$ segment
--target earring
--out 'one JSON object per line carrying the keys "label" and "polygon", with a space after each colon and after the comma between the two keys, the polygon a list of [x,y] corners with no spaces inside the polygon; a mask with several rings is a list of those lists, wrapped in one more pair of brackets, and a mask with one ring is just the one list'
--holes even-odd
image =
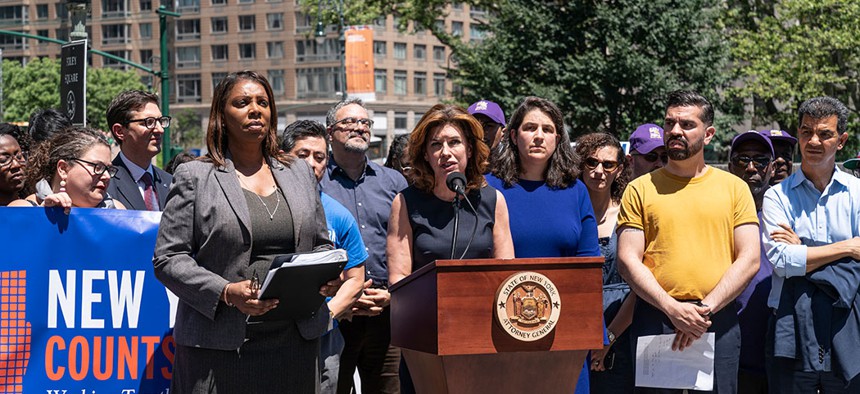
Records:
{"label": "earring", "polygon": [[65,185],[66,187],[66,181],[61,179],[59,192],[66,192]]}

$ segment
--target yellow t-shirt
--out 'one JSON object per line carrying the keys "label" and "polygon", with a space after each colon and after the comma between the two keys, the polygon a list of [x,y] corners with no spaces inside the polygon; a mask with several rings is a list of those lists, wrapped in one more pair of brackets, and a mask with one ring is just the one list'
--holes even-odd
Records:
{"label": "yellow t-shirt", "polygon": [[643,264],[649,268],[665,291],[674,298],[680,300],[700,300],[713,289],[734,260],[734,228],[743,224],[758,223],[754,201],[747,185],[739,178],[725,171],[709,167],[704,175],[694,178],[684,178],[673,175],[664,169],[660,169],[636,179],[628,185],[623,196],[618,221],[619,228],[624,225],[643,230],[645,234],[645,248]]}

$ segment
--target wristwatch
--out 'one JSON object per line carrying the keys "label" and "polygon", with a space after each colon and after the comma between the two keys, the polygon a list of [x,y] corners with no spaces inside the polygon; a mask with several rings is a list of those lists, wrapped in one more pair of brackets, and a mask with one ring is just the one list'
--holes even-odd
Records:
{"label": "wristwatch", "polygon": [[607,330],[607,336],[609,340],[610,345],[614,343],[616,340],[616,336],[613,332],[608,329]]}

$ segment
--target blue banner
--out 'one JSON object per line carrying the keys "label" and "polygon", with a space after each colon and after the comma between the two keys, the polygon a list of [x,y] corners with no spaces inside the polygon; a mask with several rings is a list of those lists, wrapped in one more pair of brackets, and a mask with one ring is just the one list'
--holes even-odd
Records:
{"label": "blue banner", "polygon": [[133,394],[142,393],[168,394],[175,346],[172,338],[173,314],[177,301],[153,275],[152,258],[160,215],[156,212],[72,208],[70,216],[55,208],[0,208],[0,239],[5,246],[0,258],[0,393],[92,394],[113,393]]}

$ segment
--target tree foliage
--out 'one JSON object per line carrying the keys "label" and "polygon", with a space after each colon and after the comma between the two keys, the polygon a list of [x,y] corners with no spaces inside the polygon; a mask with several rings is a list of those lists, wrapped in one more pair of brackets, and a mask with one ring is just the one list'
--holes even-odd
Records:
{"label": "tree foliage", "polygon": [[[60,63],[58,59],[37,58],[28,62],[26,66],[8,60],[3,62],[3,105],[4,109],[3,120],[7,122],[26,122],[32,112],[40,108],[60,108]],[[107,130],[105,115],[107,107],[112,99],[122,91],[132,89],[146,89],[135,71],[123,71],[107,68],[100,69],[89,67],[87,71],[87,110],[88,126],[100,129]]]}
{"label": "tree foliage", "polygon": [[171,146],[184,150],[203,146],[203,129],[200,116],[193,110],[189,109],[181,110],[174,114],[170,129],[171,133]]}
{"label": "tree foliage", "polygon": [[[730,95],[740,98],[753,98],[755,123],[777,122],[782,129],[794,132],[797,126],[797,108],[802,101],[815,96],[828,95],[841,99],[852,110],[851,134],[860,130],[857,118],[860,95],[860,26],[860,2],[839,0],[783,0],[777,2],[751,3],[739,0],[740,5],[727,11],[728,23],[736,28],[731,30],[732,54],[736,66],[734,75],[739,81],[738,87],[729,90]],[[855,145],[842,151],[843,158],[853,157],[856,152],[856,138],[851,138]]]}

